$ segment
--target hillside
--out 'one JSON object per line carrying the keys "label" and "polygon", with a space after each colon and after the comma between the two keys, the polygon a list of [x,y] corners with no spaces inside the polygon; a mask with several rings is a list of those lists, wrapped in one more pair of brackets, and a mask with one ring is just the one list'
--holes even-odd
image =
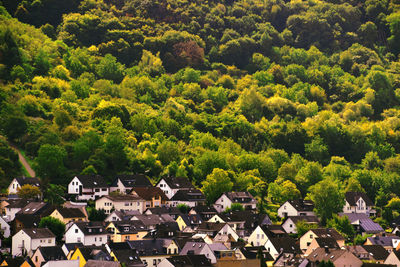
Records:
{"label": "hillside", "polygon": [[[35,163],[36,174],[47,184],[66,185],[74,174],[101,174],[111,181],[116,173],[145,173],[154,181],[165,175],[185,176],[200,188],[211,203],[222,191],[247,190],[261,201],[260,209],[311,193],[311,199],[321,185],[340,191],[365,191],[378,207],[385,207],[390,200],[400,196],[400,8],[398,0],[326,0],[247,0],[182,1],[172,0],[77,0],[66,3],[59,0],[4,0],[0,10],[0,133],[22,149]],[[0,159],[0,188],[4,189],[14,176],[23,173],[14,154],[2,140]]]}

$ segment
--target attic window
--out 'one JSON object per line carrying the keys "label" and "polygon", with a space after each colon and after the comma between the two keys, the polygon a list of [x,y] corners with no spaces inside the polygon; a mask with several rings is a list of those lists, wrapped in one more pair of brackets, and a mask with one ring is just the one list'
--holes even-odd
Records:
{"label": "attic window", "polygon": [[94,181],[94,185],[97,185],[97,183],[98,182]]}

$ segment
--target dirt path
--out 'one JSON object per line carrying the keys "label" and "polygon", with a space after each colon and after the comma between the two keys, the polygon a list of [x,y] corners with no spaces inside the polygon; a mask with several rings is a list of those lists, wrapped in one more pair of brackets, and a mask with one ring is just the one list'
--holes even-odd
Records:
{"label": "dirt path", "polygon": [[25,168],[31,177],[36,177],[35,171],[33,170],[25,158],[20,152],[18,148],[14,145],[10,143],[9,144],[13,149],[17,151],[19,159],[19,160],[21,163]]}

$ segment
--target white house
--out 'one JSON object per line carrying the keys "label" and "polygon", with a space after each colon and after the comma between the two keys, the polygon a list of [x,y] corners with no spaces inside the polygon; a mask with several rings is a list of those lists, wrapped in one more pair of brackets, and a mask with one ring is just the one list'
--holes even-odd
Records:
{"label": "white house", "polygon": [[55,246],[56,242],[55,241],[55,236],[49,229],[45,228],[27,228],[21,230],[12,237],[12,256],[20,256],[25,255],[31,256],[34,250],[36,250],[39,246],[44,247]]}
{"label": "white house", "polygon": [[114,211],[110,213],[104,221],[105,222],[119,221],[123,221],[130,220],[134,215],[138,215],[142,214],[140,212],[136,210],[128,211],[120,211],[114,210]]}
{"label": "white house", "polygon": [[202,222],[197,229],[197,233],[200,234],[205,234],[213,238],[223,235],[227,236],[228,235],[232,236],[232,237],[236,242],[239,238],[239,236],[236,232],[228,223],[210,222]]}
{"label": "white house", "polygon": [[156,187],[158,187],[163,190],[166,196],[170,199],[180,190],[186,189],[184,190],[194,189],[194,187],[190,181],[186,178],[182,177],[163,177],[156,185]]}
{"label": "white house", "polygon": [[183,190],[178,190],[173,196],[167,203],[170,207],[176,207],[181,204],[188,205],[186,206],[192,207],[191,208],[199,205],[203,205],[206,203],[206,199],[204,195],[200,190],[196,189],[181,189]]}
{"label": "white house", "polygon": [[141,174],[129,174],[127,175],[118,175],[114,180],[110,187],[110,192],[114,192],[116,191],[122,193],[128,193],[135,187],[153,187],[153,186],[150,181],[145,175]]}
{"label": "white house", "polygon": [[339,247],[344,247],[345,243],[345,238],[333,228],[318,228],[314,229],[311,229],[307,232],[301,237],[300,238],[300,249],[304,251],[307,250],[311,243],[315,238],[331,238],[335,239],[338,244]]}
{"label": "white house", "polygon": [[248,192],[225,192],[218,198],[214,204],[214,208],[219,212],[223,212],[224,211],[228,208],[230,208],[233,203],[237,203],[241,204],[244,208],[245,209],[255,210],[257,202],[253,196]]}
{"label": "white house", "polygon": [[295,234],[297,233],[296,224],[301,221],[303,221],[309,224],[313,224],[318,225],[319,222],[318,217],[314,216],[290,216],[292,217],[288,217],[282,224],[282,226],[286,233],[291,234]]}
{"label": "white house", "polygon": [[265,244],[268,240],[269,239],[273,237],[284,237],[288,236],[287,234],[282,227],[283,226],[277,225],[258,225],[250,235],[248,238],[247,242],[253,246],[264,246]]}
{"label": "white house", "polygon": [[110,214],[112,210],[121,211],[138,211],[141,215],[145,209],[146,201],[138,196],[132,195],[117,195],[115,196],[104,196],[96,200],[95,205],[96,209],[99,210],[103,209],[106,214]]}
{"label": "white house", "polygon": [[10,225],[5,221],[3,217],[0,216],[0,232],[4,238],[8,238],[10,235]]}
{"label": "white house", "polygon": [[68,186],[68,194],[76,196],[76,200],[88,200],[92,199],[93,200],[102,196],[109,195],[109,187],[101,175],[79,175],[74,177],[71,181]]}
{"label": "white house", "polygon": [[309,200],[295,199],[297,200],[291,200],[287,201],[283,204],[281,206],[278,210],[278,216],[282,218],[288,217],[291,216],[315,216],[315,213],[313,212],[314,206],[313,202]]}
{"label": "white house", "polygon": [[343,213],[361,213],[365,214],[369,216],[372,216],[376,214],[376,212],[373,208],[373,203],[370,199],[365,193],[357,192],[346,192],[345,197],[345,205],[343,208]]}
{"label": "white house", "polygon": [[13,179],[8,188],[8,194],[12,195],[13,194],[17,194],[19,188],[20,188],[24,185],[29,184],[35,186],[39,188],[40,186],[40,182],[39,178],[31,177],[19,177]]}
{"label": "white house", "polygon": [[217,258],[215,254],[216,250],[222,251],[227,250],[226,246],[220,243],[210,244],[208,244],[204,242],[186,242],[185,246],[184,246],[179,254],[182,255],[204,255],[209,259],[212,264],[216,264],[217,262]]}
{"label": "white house", "polygon": [[286,236],[288,237],[273,237],[268,239],[267,241],[264,245],[267,250],[274,259],[276,259],[281,253],[294,254],[301,254],[300,248],[299,247],[294,238],[290,237]]}
{"label": "white house", "polygon": [[98,222],[76,222],[69,227],[65,234],[65,243],[81,243],[85,246],[100,246],[106,244],[107,242],[108,235],[102,223]]}

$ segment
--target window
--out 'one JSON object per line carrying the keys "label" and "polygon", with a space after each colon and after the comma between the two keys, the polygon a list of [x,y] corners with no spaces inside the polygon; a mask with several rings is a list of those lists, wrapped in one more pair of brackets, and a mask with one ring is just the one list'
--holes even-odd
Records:
{"label": "window", "polygon": [[102,237],[99,237],[99,241],[102,242]]}
{"label": "window", "polygon": [[291,229],[293,226],[292,224],[289,225]]}
{"label": "window", "polygon": [[313,238],[313,234],[310,234],[310,238]]}
{"label": "window", "polygon": [[107,191],[107,189],[106,188],[102,188],[102,191]]}
{"label": "window", "polygon": [[97,242],[97,237],[96,238],[95,236],[94,241]]}
{"label": "window", "polygon": [[95,191],[96,192],[100,192],[100,189],[96,188]]}
{"label": "window", "polygon": [[153,265],[156,265],[157,264],[157,260],[155,258],[153,261]]}
{"label": "window", "polygon": [[38,256],[35,256],[35,262],[38,262]]}
{"label": "window", "polygon": [[50,244],[52,240],[50,239],[48,239],[48,243]]}
{"label": "window", "polygon": [[80,243],[81,241],[81,237],[77,237],[77,242]]}
{"label": "window", "polygon": [[259,234],[257,234],[257,239],[259,239]]}
{"label": "window", "polygon": [[126,237],[125,235],[125,240],[130,240],[130,236],[128,234]]}

